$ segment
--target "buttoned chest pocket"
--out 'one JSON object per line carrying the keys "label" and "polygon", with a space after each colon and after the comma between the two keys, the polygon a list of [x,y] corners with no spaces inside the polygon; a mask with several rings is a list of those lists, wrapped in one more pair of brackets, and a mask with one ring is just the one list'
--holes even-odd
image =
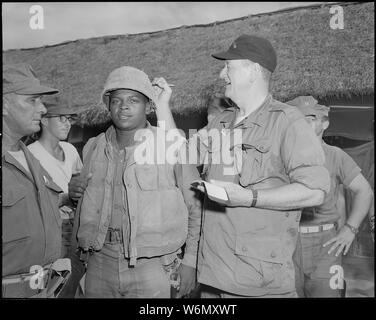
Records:
{"label": "buttoned chest pocket", "polygon": [[284,261],[281,244],[278,239],[267,237],[260,237],[238,236],[236,239],[236,243],[235,254],[237,258],[235,269],[235,278],[238,283],[244,285],[249,285],[257,287],[278,288],[282,285],[283,272],[282,268]]}
{"label": "buttoned chest pocket", "polygon": [[2,200],[2,222],[3,242],[4,244],[14,242],[18,242],[26,240],[31,236],[29,230],[30,226],[28,205],[26,196],[28,191],[22,186],[19,185],[11,189],[3,189]]}
{"label": "buttoned chest pocket", "polygon": [[239,181],[242,186],[246,187],[252,184],[256,184],[266,178],[267,174],[267,159],[268,159],[271,146],[271,143],[269,139],[260,139],[248,144],[242,144],[242,156],[241,171],[239,175]]}

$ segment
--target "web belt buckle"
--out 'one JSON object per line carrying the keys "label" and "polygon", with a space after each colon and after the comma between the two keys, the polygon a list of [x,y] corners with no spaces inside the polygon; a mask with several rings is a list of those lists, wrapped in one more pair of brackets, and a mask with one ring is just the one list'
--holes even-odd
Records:
{"label": "web belt buckle", "polygon": [[336,227],[336,223],[331,223],[333,224],[327,224],[315,226],[303,226],[299,227],[300,234],[301,233],[315,233],[329,230],[333,228],[334,227]]}

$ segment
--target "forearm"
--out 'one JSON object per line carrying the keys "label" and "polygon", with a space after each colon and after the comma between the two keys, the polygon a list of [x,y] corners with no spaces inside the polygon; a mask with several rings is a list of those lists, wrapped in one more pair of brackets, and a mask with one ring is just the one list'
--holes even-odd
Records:
{"label": "forearm", "polygon": [[189,266],[196,268],[197,260],[198,245],[199,241],[201,224],[201,204],[197,204],[189,208],[188,228],[188,232],[183,263]]}
{"label": "forearm", "polygon": [[175,129],[177,128],[168,103],[161,103],[157,106],[156,111],[157,119],[159,122],[162,121],[164,122],[165,130]]}
{"label": "forearm", "polygon": [[200,235],[201,223],[202,207],[202,203],[198,197],[196,193],[191,187],[190,182],[199,179],[199,175],[197,170],[194,165],[181,165],[182,175],[177,174],[178,184],[182,192],[184,199],[186,205],[189,213],[188,220],[188,232],[186,242],[185,253],[183,263],[189,266],[196,268],[198,245]]}
{"label": "forearm", "polygon": [[[275,188],[268,189],[258,190],[258,194],[257,198],[256,207],[268,209],[279,210],[291,210],[320,205],[323,201],[324,197],[324,192],[318,189],[314,190],[307,187],[301,184],[297,183],[293,183],[291,184]],[[251,197],[252,199],[252,192]]]}
{"label": "forearm", "polygon": [[369,212],[370,207],[373,199],[373,194],[372,190],[368,189],[363,190],[356,192],[353,197],[352,207],[351,211],[347,220],[347,223],[357,228],[360,226],[363,220],[367,215]]}

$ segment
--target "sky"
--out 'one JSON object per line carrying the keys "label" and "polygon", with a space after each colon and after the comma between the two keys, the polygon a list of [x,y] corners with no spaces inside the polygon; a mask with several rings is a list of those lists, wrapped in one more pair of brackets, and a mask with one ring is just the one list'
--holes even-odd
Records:
{"label": "sky", "polygon": [[[60,43],[66,41],[111,35],[126,34],[133,34],[168,29],[185,25],[204,24],[231,19],[264,12],[274,11],[290,7],[303,6],[323,2],[73,2],[56,2],[52,3],[44,2],[30,2],[26,3],[2,3],[3,43],[3,50],[23,48],[29,48]],[[35,12],[28,11],[34,5],[40,5],[43,10],[43,29],[31,29],[30,20],[35,20]]]}

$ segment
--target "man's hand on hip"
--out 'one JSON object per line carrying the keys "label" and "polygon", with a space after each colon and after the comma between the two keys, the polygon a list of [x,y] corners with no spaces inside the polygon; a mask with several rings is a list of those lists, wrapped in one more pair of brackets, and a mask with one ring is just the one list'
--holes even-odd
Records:
{"label": "man's hand on hip", "polygon": [[345,226],[343,226],[339,231],[336,236],[331,239],[324,244],[323,247],[325,247],[331,244],[332,242],[333,244],[327,254],[331,254],[336,248],[338,248],[336,254],[334,255],[338,256],[343,252],[344,255],[346,255],[355,237],[355,234],[349,229]]}

